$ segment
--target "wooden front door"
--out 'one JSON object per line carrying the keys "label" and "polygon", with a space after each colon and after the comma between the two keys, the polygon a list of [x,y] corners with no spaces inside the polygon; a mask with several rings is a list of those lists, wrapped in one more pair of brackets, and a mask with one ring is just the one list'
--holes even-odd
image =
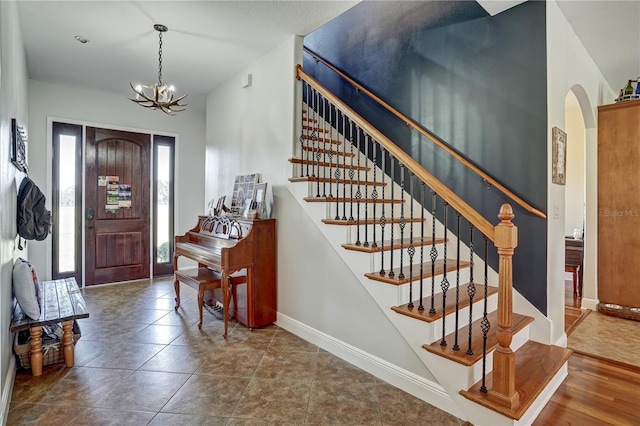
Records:
{"label": "wooden front door", "polygon": [[86,284],[88,285],[148,278],[150,273],[150,135],[87,127],[86,132],[85,209],[86,244],[85,248]]}

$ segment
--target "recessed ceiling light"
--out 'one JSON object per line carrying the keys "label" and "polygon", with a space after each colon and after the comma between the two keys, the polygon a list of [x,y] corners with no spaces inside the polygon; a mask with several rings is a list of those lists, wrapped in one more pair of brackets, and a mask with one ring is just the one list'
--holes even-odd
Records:
{"label": "recessed ceiling light", "polygon": [[82,36],[78,35],[74,37],[77,41],[83,44],[85,44],[89,42],[89,40]]}

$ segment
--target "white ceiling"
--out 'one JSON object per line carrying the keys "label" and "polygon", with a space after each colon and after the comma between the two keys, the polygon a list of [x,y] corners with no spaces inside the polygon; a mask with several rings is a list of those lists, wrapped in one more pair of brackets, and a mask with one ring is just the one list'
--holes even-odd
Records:
{"label": "white ceiling", "polygon": [[560,8],[611,87],[616,93],[627,84],[628,80],[640,77],[640,1],[636,0],[615,1],[611,0],[562,0],[558,2]]}
{"label": "white ceiling", "polygon": [[[157,81],[158,61],[158,33],[152,28],[155,23],[165,24],[170,30],[163,37],[163,82],[175,85],[178,94],[189,93],[187,100],[202,99],[205,94],[292,35],[305,35],[356,4],[357,1],[175,1],[19,1],[18,6],[30,78],[47,82],[75,85],[130,95],[129,82],[147,84]],[[640,76],[640,0],[619,1],[589,0],[560,0],[559,6],[615,91],[623,87],[628,79]],[[91,40],[83,45],[73,38],[78,34]]]}
{"label": "white ceiling", "polygon": [[[189,93],[186,103],[205,94],[293,35],[306,35],[354,5],[356,1],[18,1],[18,7],[26,53],[29,77],[36,80],[86,87],[130,95],[129,83],[151,84],[157,81],[158,67],[158,32],[153,29],[155,23],[166,25],[170,30],[163,35],[162,72],[163,82],[175,85],[177,94]],[[77,34],[90,40],[83,45],[74,39]]]}

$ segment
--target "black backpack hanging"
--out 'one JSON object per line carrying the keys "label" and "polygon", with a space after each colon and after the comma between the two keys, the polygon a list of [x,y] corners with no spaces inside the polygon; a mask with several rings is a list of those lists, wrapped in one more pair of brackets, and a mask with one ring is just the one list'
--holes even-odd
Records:
{"label": "black backpack hanging", "polygon": [[17,211],[17,226],[18,234],[23,238],[27,240],[44,240],[49,235],[51,228],[51,212],[45,208],[45,204],[46,198],[39,188],[29,177],[25,177],[22,181],[18,192]]}

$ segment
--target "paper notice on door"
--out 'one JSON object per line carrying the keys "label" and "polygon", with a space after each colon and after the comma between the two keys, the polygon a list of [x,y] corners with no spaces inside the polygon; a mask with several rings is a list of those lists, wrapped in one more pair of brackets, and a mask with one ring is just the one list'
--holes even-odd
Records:
{"label": "paper notice on door", "polygon": [[119,192],[118,190],[119,200],[118,205],[122,208],[131,208],[131,184],[119,184]]}
{"label": "paper notice on door", "polygon": [[115,214],[119,212],[119,206],[117,205],[111,205],[107,204],[106,206],[105,204],[105,213],[108,213]]}
{"label": "paper notice on door", "polygon": [[106,204],[109,205],[113,205],[118,206],[120,198],[119,195],[119,176],[106,176],[107,180],[106,189],[107,193],[107,197]]}
{"label": "paper notice on door", "polygon": [[107,184],[107,176],[98,176],[98,185],[99,187],[108,185]]}

